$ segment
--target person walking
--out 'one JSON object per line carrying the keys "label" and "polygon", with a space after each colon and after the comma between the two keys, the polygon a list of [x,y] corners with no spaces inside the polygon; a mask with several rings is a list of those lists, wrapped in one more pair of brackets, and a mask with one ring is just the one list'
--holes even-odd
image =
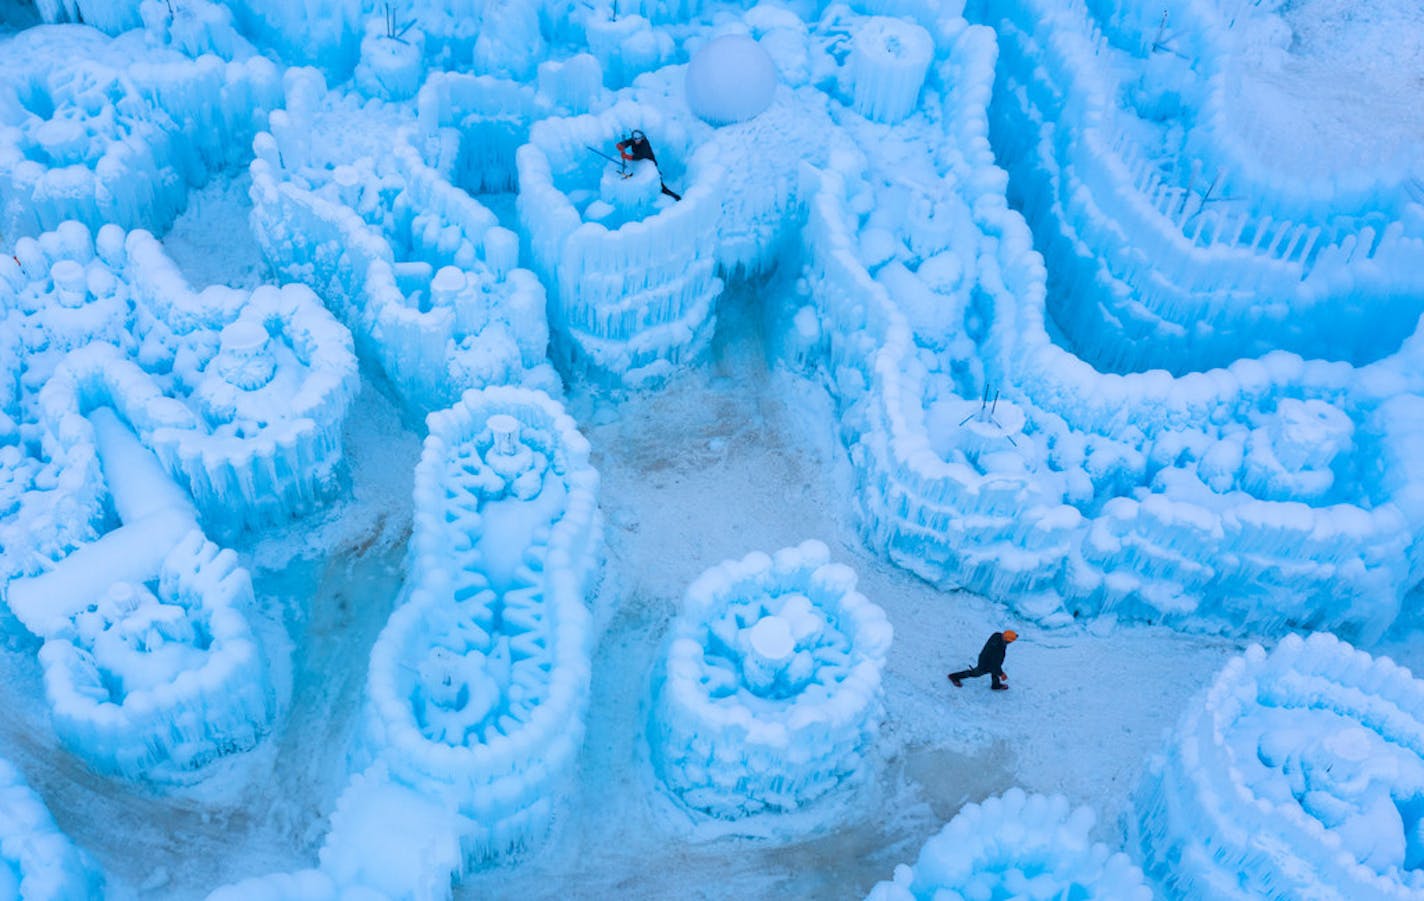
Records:
{"label": "person walking", "polygon": [[1005,630],[991,635],[985,643],[979,654],[976,667],[949,674],[948,679],[956,687],[962,687],[962,680],[966,678],[976,678],[989,673],[992,677],[992,690],[1007,690],[1006,677],[1002,667],[1006,654],[1007,645],[1015,641],[1018,636],[1014,630]]}

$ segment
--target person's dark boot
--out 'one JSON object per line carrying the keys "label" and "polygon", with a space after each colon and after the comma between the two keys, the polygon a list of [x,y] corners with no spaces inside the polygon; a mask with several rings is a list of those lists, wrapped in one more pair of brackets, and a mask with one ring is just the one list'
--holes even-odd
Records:
{"label": "person's dark boot", "polygon": [[948,677],[949,681],[957,688],[962,687],[962,680],[951,674]]}
{"label": "person's dark boot", "polygon": [[1008,690],[1009,686],[1007,684],[999,683],[991,686],[992,690],[1000,691],[1004,690]]}

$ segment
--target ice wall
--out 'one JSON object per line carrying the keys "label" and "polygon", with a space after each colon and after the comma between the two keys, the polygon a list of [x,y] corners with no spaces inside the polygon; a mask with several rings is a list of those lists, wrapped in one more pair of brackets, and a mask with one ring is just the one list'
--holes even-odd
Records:
{"label": "ice wall", "polygon": [[[309,69],[287,72],[287,107],[273,117],[273,132],[258,135],[252,168],[252,224],[264,253],[277,273],[309,285],[356,335],[359,348],[379,362],[411,409],[424,412],[450,404],[466,388],[511,383],[558,391],[557,376],[544,358],[548,339],[543,288],[531,273],[518,267],[518,239],[483,204],[454,186],[409,143],[407,115],[402,108],[358,103],[348,96],[328,94],[321,75]],[[353,120],[364,122],[359,139],[347,136]]]}
{"label": "ice wall", "polygon": [[[1416,264],[1424,239],[1407,172],[1363,171],[1341,179],[1298,180],[1281,160],[1260,157],[1222,120],[1233,99],[1235,35],[1197,2],[1170,3],[1171,48],[1154,45],[1152,35],[1161,29],[1121,12],[1100,21],[1083,3],[1063,6],[1030,0],[995,7],[986,17],[1002,38],[1001,78],[992,109],[995,134],[1050,272],[1050,308],[1069,348],[1106,371],[1133,372],[1159,366],[1179,375],[1279,349],[1362,365],[1392,354],[1424,309],[1424,270]],[[1136,84],[1118,83],[1123,70],[1143,73]],[[1106,58],[1118,59],[1122,68],[1102,65]]]}
{"label": "ice wall", "polygon": [[100,895],[103,881],[86,858],[58,828],[45,804],[25,783],[20,773],[5,760],[0,759],[0,897],[23,899],[27,901],[67,901]]}
{"label": "ice wall", "polygon": [[1415,898],[1424,890],[1420,820],[1424,813],[1424,750],[1418,716],[1424,708],[1424,685],[1387,658],[1374,658],[1327,634],[1314,634],[1304,639],[1290,634],[1269,654],[1256,644],[1226,666],[1172,732],[1165,754],[1153,762],[1138,797],[1137,823],[1149,872],[1178,897],[1225,899],[1307,897],[1349,899]]}
{"label": "ice wall", "polygon": [[92,229],[108,224],[165,231],[185,205],[188,189],[205,183],[211,172],[244,159],[253,134],[265,125],[267,112],[281,100],[277,67],[260,55],[230,62],[210,53],[193,60],[177,50],[147,41],[143,32],[134,31],[114,40],[81,26],[27,29],[7,40],[4,60],[0,64],[0,231],[10,236],[35,235],[76,218]]}
{"label": "ice wall", "polygon": [[[373,760],[340,800],[321,865],[341,882],[369,884],[396,895],[411,892],[413,885],[448,886],[452,873],[532,845],[545,833],[580,747],[589,686],[591,628],[587,600],[599,572],[602,526],[597,504],[598,476],[588,462],[589,446],[559,405],[541,392],[505,387],[468,392],[457,406],[431,415],[424,452],[416,473],[414,530],[410,552],[409,600],[395,611],[373,649],[368,684],[363,759]],[[420,854],[394,869],[379,866],[389,804],[379,800],[396,796],[417,812]]]}
{"label": "ice wall", "polygon": [[914,866],[897,865],[893,880],[876,884],[866,901],[908,901],[953,898],[1100,898],[1118,901],[1149,901],[1154,897],[1141,872],[1123,852],[1112,853],[1104,844],[1091,842],[1090,833],[1096,817],[1089,807],[1072,809],[1064,796],[1029,795],[1015,787],[1003,795],[966,805],[944,828],[924,845]]}
{"label": "ice wall", "polygon": [[1405,594],[1419,579],[1420,509],[1412,500],[1417,469],[1406,464],[1372,476],[1371,456],[1402,462],[1415,452],[1418,429],[1396,414],[1417,405],[1420,336],[1401,338],[1395,352],[1365,367],[1305,359],[1282,352],[1176,377],[1162,371],[1119,375],[1102,373],[1056,342],[1047,305],[1050,281],[1025,222],[1006,206],[1004,174],[994,164],[988,129],[995,49],[988,30],[971,27],[960,30],[935,75],[946,138],[937,150],[938,185],[918,185],[911,195],[883,175],[872,144],[864,167],[846,156],[821,179],[806,232],[811,257],[807,285],[828,341],[827,374],[843,406],[843,432],[864,487],[858,502],[871,545],[928,578],[1002,597],[1036,619],[1057,623],[1077,614],[1109,611],[1216,630],[1305,626],[1376,636],[1397,616]]}
{"label": "ice wall", "polygon": [[359,383],[349,334],[303,286],[261,287],[249,293],[216,286],[195,293],[153,236],[106,225],[95,237],[80,223],[71,222],[34,240],[24,237],[0,264],[0,303],[10,309],[21,344],[21,420],[58,428],[63,417],[81,415],[107,402],[124,411],[129,423],[175,477],[191,492],[209,528],[219,534],[277,521],[311,510],[334,493],[342,454],[340,430]]}
{"label": "ice wall", "polygon": [[[636,387],[662,380],[679,366],[693,363],[709,346],[715,320],[715,302],[724,285],[716,275],[716,228],[721,211],[724,170],[709,152],[690,149],[679,123],[664,120],[655,108],[627,102],[600,114],[542,120],[530,130],[530,140],[517,154],[520,223],[537,273],[549,288],[554,359],[567,375],[610,386]],[[637,127],[656,136],[661,173],[649,163],[628,167],[627,173],[587,149],[608,147]],[[677,202],[659,192],[659,176],[683,194]]]}
{"label": "ice wall", "polygon": [[655,769],[668,788],[690,808],[724,819],[797,810],[864,775],[879,730],[881,675],[893,632],[882,610],[855,590],[856,576],[847,566],[830,563],[829,549],[818,541],[809,541],[771,556],[760,552],[710,569],[690,586],[671,631],[667,657],[655,679],[650,741]]}

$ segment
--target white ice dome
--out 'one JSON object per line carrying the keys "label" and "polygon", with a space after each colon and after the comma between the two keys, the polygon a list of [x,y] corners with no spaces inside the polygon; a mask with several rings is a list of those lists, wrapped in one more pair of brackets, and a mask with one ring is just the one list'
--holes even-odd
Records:
{"label": "white ice dome", "polygon": [[772,58],[756,40],[745,34],[726,34],[709,41],[692,56],[686,75],[686,94],[688,105],[697,116],[712,125],[724,125],[747,120],[761,113],[770,105],[777,85],[778,75]]}

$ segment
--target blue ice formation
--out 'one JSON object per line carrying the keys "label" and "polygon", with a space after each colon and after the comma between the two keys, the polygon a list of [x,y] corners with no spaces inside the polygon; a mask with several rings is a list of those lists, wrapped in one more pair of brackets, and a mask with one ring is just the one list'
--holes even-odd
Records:
{"label": "blue ice formation", "polygon": [[353,331],[361,351],[377,359],[409,407],[423,413],[450,405],[467,388],[516,383],[557,392],[558,379],[545,357],[549,331],[544,316],[544,289],[531,272],[518,267],[518,240],[482,203],[449,183],[449,172],[433,169],[409,139],[413,127],[404,108],[373,102],[363,106],[350,96],[329,94],[321,74],[309,68],[286,72],[286,106],[271,115],[271,131],[257,135],[251,168],[252,224],[269,263],[280,276],[308,284]]}
{"label": "blue ice formation", "polygon": [[[517,152],[520,219],[536,271],[550,290],[550,319],[555,359],[566,373],[604,385],[640,387],[667,377],[676,367],[694,364],[710,344],[714,322],[714,305],[724,285],[716,275],[716,226],[720,216],[723,169],[709,152],[692,152],[680,122],[665,120],[655,108],[624,102],[600,114],[542,120],[531,128],[529,142]],[[588,151],[590,146],[607,147],[636,128],[658,135],[659,164],[640,160],[623,167]],[[676,183],[683,199],[675,202],[660,191],[662,183]]]}
{"label": "blue ice formation", "polygon": [[[862,526],[872,546],[925,577],[1008,600],[1029,616],[1054,624],[1082,613],[1110,612],[1209,629],[1312,627],[1374,637],[1397,618],[1405,593],[1424,576],[1415,544],[1424,529],[1424,509],[1418,502],[1422,334],[1395,336],[1393,348],[1367,364],[1310,360],[1282,350],[1206,371],[1103,373],[1063,344],[1048,302],[1059,296],[1024,220],[1006,206],[1006,173],[997,168],[989,139],[997,44],[988,28],[961,27],[927,85],[946,139],[932,157],[917,161],[872,129],[843,118],[867,152],[863,162],[848,156],[822,175],[806,231],[810,257],[807,288],[821,322],[806,334],[827,341],[826,372],[843,409],[843,434],[860,477]],[[1418,272],[1392,250],[1357,266],[1361,278],[1380,279],[1407,293]],[[906,191],[904,173],[915,164],[935,180],[928,190]],[[1416,240],[1395,226],[1381,232],[1401,254]],[[1216,265],[1208,248],[1187,254],[1204,273]],[[1335,257],[1317,254],[1316,272],[1323,272]],[[1209,303],[1193,315],[1210,322]]]}
{"label": "blue ice formation", "polygon": [[[560,405],[541,392],[509,386],[468,392],[458,405],[432,415],[415,485],[415,522],[410,551],[409,599],[393,613],[371,654],[362,756],[373,761],[353,782],[338,804],[321,866],[342,884],[365,884],[400,895],[416,885],[445,886],[462,868],[525,848],[541,839],[554,813],[560,787],[571,775],[581,742],[589,689],[592,632],[587,601],[599,571],[603,525],[597,504],[598,475],[588,462],[589,446]],[[388,833],[370,828],[371,811],[391,809],[394,796],[410,814],[411,856],[392,868],[378,865]]]}
{"label": "blue ice formation", "polygon": [[20,773],[4,759],[0,759],[0,897],[39,901],[66,901],[99,896],[104,882],[87,859],[58,828],[45,804],[25,783]]}
{"label": "blue ice formation", "polygon": [[1424,729],[1424,683],[1387,658],[1375,658],[1328,634],[1316,633],[1304,639],[1292,633],[1268,654],[1259,644],[1228,663],[1172,731],[1165,754],[1152,763],[1137,802],[1137,825],[1149,872],[1179,897],[1223,899],[1317,897],[1347,899],[1414,898],[1424,892]]}
{"label": "blue ice formation", "polygon": [[880,727],[881,674],[893,633],[883,611],[855,590],[856,575],[849,567],[831,563],[828,547],[816,540],[769,555],[759,552],[709,569],[690,586],[671,631],[667,658],[655,680],[650,742],[655,768],[662,780],[688,807],[724,819],[797,810],[864,775]]}
{"label": "blue ice formation", "polygon": [[253,135],[265,125],[267,112],[281,98],[277,66],[260,56],[226,60],[209,51],[194,59],[135,30],[115,40],[87,27],[29,28],[8,39],[0,69],[0,232],[11,238],[52,230],[65,220],[78,219],[94,231],[106,224],[165,231],[186,205],[189,188],[205,184],[211,172],[243,159]]}
{"label": "blue ice formation", "polygon": [[1088,806],[1071,810],[1065,797],[1028,794],[1016,787],[1001,795],[965,807],[938,833],[925,844],[914,866],[897,865],[893,880],[875,885],[866,901],[940,901],[999,898],[1099,898],[1117,901],[1149,901],[1154,897],[1139,868],[1124,853],[1115,852],[1089,838],[1096,817]]}
{"label": "blue ice formation", "polygon": [[[40,432],[46,455],[58,462],[73,453],[77,432],[66,425],[102,406],[113,407],[194,499],[208,529],[219,535],[309,512],[335,492],[341,456],[341,425],[359,386],[350,335],[303,286],[261,287],[249,293],[216,285],[194,292],[155,238],[143,231],[128,233],[108,224],[94,236],[79,222],[68,222],[36,239],[20,238],[11,257],[0,258],[0,330],[19,336],[19,393],[12,418]],[[97,521],[97,509],[85,521]]]}

